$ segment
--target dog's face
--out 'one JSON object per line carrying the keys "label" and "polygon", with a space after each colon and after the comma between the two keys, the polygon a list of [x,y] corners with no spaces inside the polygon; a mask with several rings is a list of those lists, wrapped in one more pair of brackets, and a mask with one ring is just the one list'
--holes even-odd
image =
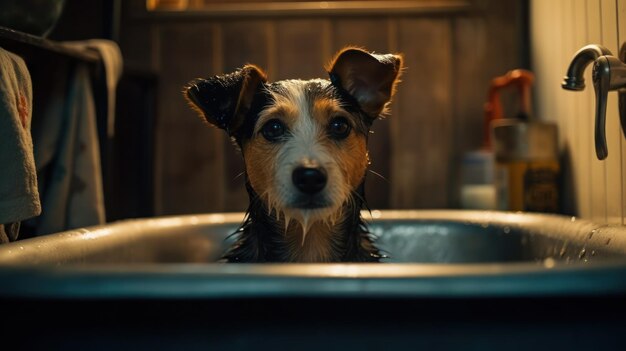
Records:
{"label": "dog's face", "polygon": [[364,177],[368,162],[366,144],[368,127],[359,114],[342,99],[330,82],[321,80],[302,81],[291,80],[277,82],[266,87],[267,98],[270,102],[259,113],[251,135],[242,145],[248,178],[252,187],[266,202],[270,209],[277,210],[288,218],[295,218],[305,225],[320,219],[333,221],[343,203],[349,200],[352,192],[359,186]]}
{"label": "dog's face", "polygon": [[401,68],[402,58],[396,55],[373,55],[359,49],[347,49],[340,52],[328,67],[331,80],[286,80],[267,84],[264,72],[251,64],[231,74],[193,81],[186,87],[185,94],[190,103],[211,123],[226,130],[241,148],[245,162],[247,178],[251,187],[268,209],[284,217],[287,223],[292,219],[298,220],[306,231],[309,225],[317,221],[334,222],[341,213],[342,205],[358,195],[354,192],[363,181],[368,164],[367,137],[371,123],[383,113],[393,94]]}

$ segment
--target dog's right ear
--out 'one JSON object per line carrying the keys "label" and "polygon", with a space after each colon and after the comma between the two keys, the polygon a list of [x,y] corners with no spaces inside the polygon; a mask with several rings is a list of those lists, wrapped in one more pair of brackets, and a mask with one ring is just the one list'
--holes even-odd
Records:
{"label": "dog's right ear", "polygon": [[259,68],[253,65],[247,65],[232,73],[211,77],[207,79],[197,79],[192,81],[185,86],[183,93],[192,108],[196,110],[210,123],[226,131],[230,135],[237,131],[243,124],[245,116],[249,109],[255,94],[267,80],[265,73]]}
{"label": "dog's right ear", "polygon": [[396,54],[373,54],[358,48],[349,47],[339,52],[326,68],[334,85],[348,92],[358,103],[364,112],[373,120],[378,118],[385,110],[395,92],[395,88],[398,83],[403,64],[403,56]]}

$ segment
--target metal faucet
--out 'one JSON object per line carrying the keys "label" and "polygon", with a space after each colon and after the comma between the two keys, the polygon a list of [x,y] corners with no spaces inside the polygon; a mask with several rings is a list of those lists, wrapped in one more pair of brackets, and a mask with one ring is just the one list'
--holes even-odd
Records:
{"label": "metal faucet", "polygon": [[567,90],[580,91],[584,90],[585,86],[583,74],[587,66],[593,62],[592,77],[596,99],[595,118],[595,146],[597,158],[604,161],[608,154],[605,129],[606,115],[606,104],[609,91],[619,89],[620,101],[620,120],[623,132],[626,137],[626,64],[622,61],[626,61],[626,44],[625,42],[620,51],[620,59],[614,57],[608,49],[600,45],[594,44],[585,46],[576,52],[572,59],[562,84],[562,88]]}

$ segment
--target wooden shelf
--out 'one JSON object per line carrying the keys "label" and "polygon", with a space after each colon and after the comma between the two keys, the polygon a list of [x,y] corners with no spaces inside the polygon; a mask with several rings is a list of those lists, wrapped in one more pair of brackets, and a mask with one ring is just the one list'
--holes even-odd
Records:
{"label": "wooden shelf", "polygon": [[359,16],[422,15],[438,15],[454,13],[462,13],[470,11],[473,7],[471,0],[444,0],[418,1],[412,0],[392,1],[388,0],[384,1],[295,1],[283,2],[279,1],[255,2],[229,1],[209,3],[193,6],[194,2],[186,8],[161,8],[157,7],[149,10],[144,7],[136,10],[138,17],[179,18],[209,18],[271,16],[281,17],[306,16]]}

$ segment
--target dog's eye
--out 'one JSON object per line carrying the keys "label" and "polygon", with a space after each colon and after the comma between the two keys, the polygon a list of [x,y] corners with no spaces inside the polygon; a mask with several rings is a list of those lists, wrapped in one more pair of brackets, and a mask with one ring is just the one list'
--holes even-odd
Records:
{"label": "dog's eye", "polygon": [[346,138],[349,134],[351,130],[351,126],[345,118],[341,117],[334,117],[330,122],[328,128],[328,132],[330,136],[336,139],[342,139]]}
{"label": "dog's eye", "polygon": [[272,119],[264,124],[261,130],[262,135],[269,141],[274,142],[278,141],[285,133],[285,126],[280,120],[276,119]]}

